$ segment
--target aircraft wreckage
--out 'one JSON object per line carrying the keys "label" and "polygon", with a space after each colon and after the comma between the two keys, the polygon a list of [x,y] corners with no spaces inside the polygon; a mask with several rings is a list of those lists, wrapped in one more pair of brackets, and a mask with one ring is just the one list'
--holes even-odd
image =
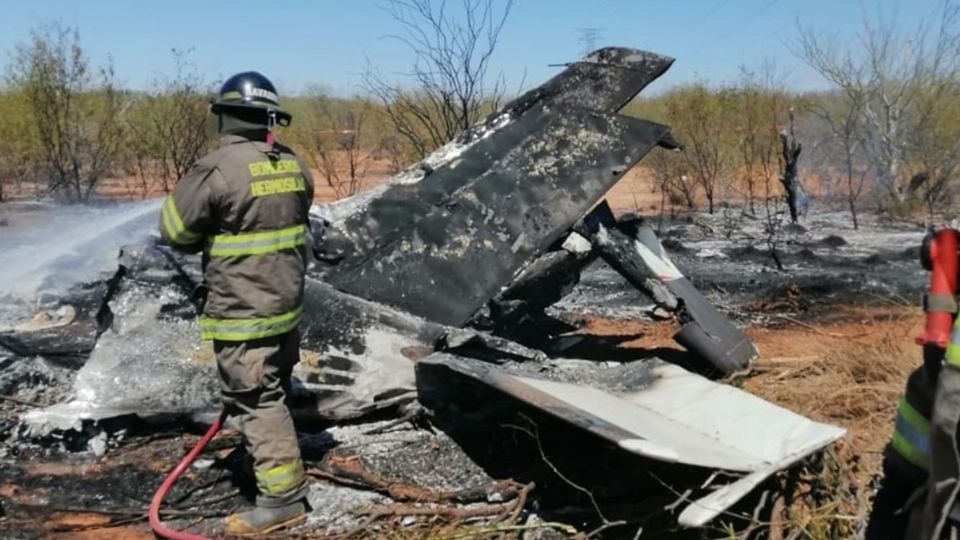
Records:
{"label": "aircraft wreckage", "polygon": [[[709,378],[746,369],[758,353],[748,339],[681,274],[649,227],[635,217],[616,218],[601,198],[621,177],[655,146],[676,148],[667,126],[617,114],[618,110],[670,67],[672,59],[636,50],[608,47],[575,62],[549,81],[523,95],[418,164],[373,189],[334,203],[316,205],[310,214],[319,258],[310,268],[301,333],[304,357],[294,373],[297,410],[327,421],[355,420],[371,414],[399,414],[418,403],[431,412],[434,424],[455,437],[471,431],[486,438],[520,416],[541,426],[544,446],[576,444],[576,466],[599,484],[619,476],[618,490],[598,488],[597,494],[627,500],[635,490],[664,490],[649,474],[694,491],[678,522],[697,527],[716,517],[772,474],[821,449],[844,434],[841,428],[820,424]],[[190,294],[199,279],[199,259],[170,251],[152,235],[158,204],[153,204],[90,234],[65,233],[75,250],[0,276],[12,286],[33,278],[38,300],[24,303],[11,291],[0,335],[0,368],[36,355],[79,368],[68,400],[24,417],[34,434],[80,428],[93,422],[133,415],[143,419],[212,415],[218,410],[218,392],[210,348],[201,345]],[[680,323],[675,340],[689,352],[683,366],[654,358],[620,364],[555,358],[537,346],[526,324],[573,289],[583,268],[600,258]],[[91,255],[120,248],[119,263],[103,264],[107,276],[94,279],[72,270],[73,285],[53,280],[51,269],[89,268]],[[476,461],[498,458],[489,444]]]}

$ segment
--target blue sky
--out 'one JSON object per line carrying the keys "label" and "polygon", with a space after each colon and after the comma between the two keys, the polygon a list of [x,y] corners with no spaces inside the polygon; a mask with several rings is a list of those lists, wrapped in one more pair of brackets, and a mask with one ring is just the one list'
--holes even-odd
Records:
{"label": "blue sky", "polygon": [[[229,0],[167,0],[150,2],[127,0],[0,0],[3,16],[0,49],[5,64],[12,46],[28,37],[30,29],[54,19],[79,28],[82,42],[94,60],[101,61],[109,55],[123,84],[140,89],[172,65],[170,48],[194,48],[190,60],[212,80],[253,68],[271,77],[282,92],[300,92],[314,82],[342,95],[360,91],[360,76],[368,62],[388,73],[402,73],[413,58],[400,42],[386,37],[399,29],[383,7],[387,0]],[[863,12],[883,11],[906,31],[936,12],[939,0],[516,0],[492,64],[514,88],[526,74],[526,87],[538,84],[560,69],[549,65],[574,60],[583,50],[580,28],[598,28],[597,44],[630,46],[673,56],[677,62],[651,91],[694,80],[722,83],[736,80],[741,65],[756,66],[766,59],[774,61],[791,87],[801,90],[826,88],[824,82],[792,56],[786,44],[796,33],[797,23],[852,36],[860,26]]]}

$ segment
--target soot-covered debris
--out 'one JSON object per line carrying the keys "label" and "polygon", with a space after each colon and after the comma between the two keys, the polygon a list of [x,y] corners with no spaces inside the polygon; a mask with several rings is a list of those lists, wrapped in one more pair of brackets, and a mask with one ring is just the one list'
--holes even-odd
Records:
{"label": "soot-covered debris", "polygon": [[[675,266],[650,224],[635,218],[616,219],[600,199],[653,146],[675,147],[667,127],[621,116],[616,111],[670,66],[671,59],[640,51],[613,48],[597,51],[511,103],[423,162],[366,194],[313,209],[320,259],[311,265],[305,295],[301,362],[295,371],[293,407],[311,477],[311,520],[298,531],[344,532],[462,525],[512,526],[557,518],[584,530],[615,518],[646,526],[699,526],[716,515],[673,508],[649,518],[637,506],[664,508],[688,485],[720,512],[746,497],[766,478],[751,467],[759,458],[786,468],[830,443],[838,432],[824,425],[817,440],[778,433],[795,447],[790,455],[759,456],[732,440],[736,425],[705,436],[697,419],[683,415],[700,401],[677,390],[698,387],[731,408],[724,417],[761,412],[782,427],[810,421],[678,366],[713,376],[743,369],[757,355],[752,343],[692,285],[706,284],[709,298],[742,307],[758,287],[721,293],[728,279],[767,276],[759,253],[736,254],[704,224],[672,224],[665,234],[679,258]],[[216,414],[219,401],[212,348],[199,344],[192,290],[200,280],[198,258],[177,254],[150,237],[158,209],[138,204],[77,226],[76,243],[17,270],[39,289],[0,291],[0,383],[13,399],[0,404],[0,458],[18,492],[0,486],[3,509],[1,532],[42,530],[60,514],[107,514],[110,526],[142,523],[145,501],[194,436]],[[171,496],[165,519],[210,535],[219,532],[218,518],[253,495],[236,432],[220,435]],[[575,357],[590,343],[579,339],[577,318],[593,313],[632,318],[665,317],[681,328],[675,365],[651,355],[641,358],[602,357],[613,349],[596,350],[590,359]],[[803,243],[806,264],[829,264],[859,245],[823,245],[810,233],[796,232],[790,241]],[[89,243],[98,257],[68,271]],[[708,459],[719,450],[739,468]],[[103,245],[122,252],[105,265]],[[722,487],[710,484],[719,474],[733,479]],[[569,533],[569,524],[545,526]],[[872,254],[860,250],[855,265]],[[716,420],[708,409],[698,420]]]}

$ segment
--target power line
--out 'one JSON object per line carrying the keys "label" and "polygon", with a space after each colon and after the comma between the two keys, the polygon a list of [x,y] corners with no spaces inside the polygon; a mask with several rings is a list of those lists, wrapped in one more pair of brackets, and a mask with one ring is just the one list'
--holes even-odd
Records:
{"label": "power line", "polygon": [[603,39],[603,34],[604,28],[596,27],[582,27],[577,29],[579,36],[577,42],[582,46],[581,50],[581,54],[585,56],[597,49],[597,43]]}

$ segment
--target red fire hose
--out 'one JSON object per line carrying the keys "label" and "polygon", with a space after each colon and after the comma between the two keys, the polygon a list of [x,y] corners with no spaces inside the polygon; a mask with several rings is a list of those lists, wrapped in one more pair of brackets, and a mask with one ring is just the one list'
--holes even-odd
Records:
{"label": "red fire hose", "polygon": [[165,479],[153,497],[148,511],[150,526],[157,537],[173,540],[211,540],[206,537],[167,528],[161,521],[159,515],[162,502],[167,493],[182,473],[188,468],[209,442],[218,432],[221,428],[226,416],[226,412],[221,412],[215,422],[198,442]]}

